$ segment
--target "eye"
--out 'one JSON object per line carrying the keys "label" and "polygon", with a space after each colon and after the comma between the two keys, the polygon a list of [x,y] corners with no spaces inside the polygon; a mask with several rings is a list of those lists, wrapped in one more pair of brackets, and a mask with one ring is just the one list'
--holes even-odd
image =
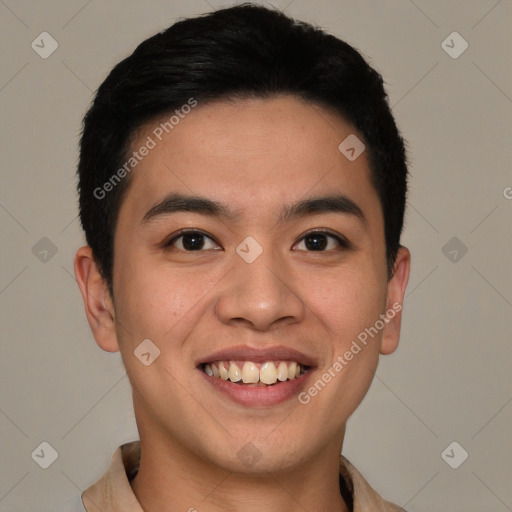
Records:
{"label": "eye", "polygon": [[334,250],[338,247],[344,249],[350,248],[350,244],[347,240],[340,236],[335,235],[323,230],[317,230],[309,233],[302,237],[300,242],[294,246],[302,250],[317,252],[325,252],[329,250]]}
{"label": "eye", "polygon": [[[178,250],[188,252],[198,252],[206,250],[218,250],[219,246],[215,240],[202,231],[196,230],[183,230],[161,245],[165,248],[173,247]],[[323,230],[315,230],[305,235],[301,238],[299,243],[293,247],[299,250],[304,250],[312,252],[325,252],[340,249],[345,249],[350,248],[350,244],[345,238]]]}
{"label": "eye", "polygon": [[189,252],[213,249],[219,246],[211,237],[200,231],[196,230],[188,230],[186,231],[182,231],[163,244],[164,248],[173,247],[179,250]]}

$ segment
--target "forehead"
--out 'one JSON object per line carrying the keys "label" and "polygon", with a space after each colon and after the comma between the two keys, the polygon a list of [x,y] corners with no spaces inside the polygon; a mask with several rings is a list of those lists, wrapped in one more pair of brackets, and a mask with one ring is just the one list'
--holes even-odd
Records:
{"label": "forehead", "polygon": [[365,216],[380,216],[380,203],[371,182],[368,160],[365,152],[351,162],[338,147],[348,136],[361,138],[352,126],[333,111],[291,97],[285,96],[268,99],[252,99],[201,104],[181,116],[167,115],[144,126],[132,144],[132,150],[136,151],[145,145],[151,148],[132,171],[127,193],[121,206],[120,217],[128,215],[132,220],[140,222],[148,210],[172,192],[205,197],[230,206],[244,222],[253,222],[274,216],[284,203],[291,204],[304,197],[324,195],[335,192],[349,197],[365,211]]}

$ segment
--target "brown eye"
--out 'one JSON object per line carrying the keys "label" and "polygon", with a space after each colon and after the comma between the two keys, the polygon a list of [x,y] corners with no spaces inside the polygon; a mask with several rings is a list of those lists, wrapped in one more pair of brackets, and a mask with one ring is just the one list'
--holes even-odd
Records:
{"label": "brown eye", "polygon": [[325,252],[329,250],[334,250],[339,247],[344,248],[348,248],[349,244],[347,241],[340,237],[324,231],[314,231],[303,236],[300,242],[295,246],[300,250],[304,250],[314,252]]}
{"label": "brown eye", "polygon": [[188,252],[200,251],[205,250],[214,249],[218,246],[212,238],[200,231],[183,231],[164,244],[166,248],[174,246],[176,249]]}

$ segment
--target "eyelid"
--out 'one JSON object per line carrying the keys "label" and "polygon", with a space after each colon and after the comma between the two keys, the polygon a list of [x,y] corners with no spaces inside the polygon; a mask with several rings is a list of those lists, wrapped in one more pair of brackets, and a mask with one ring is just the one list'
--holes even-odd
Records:
{"label": "eyelid", "polygon": [[[304,233],[299,236],[296,242],[294,242],[293,247],[294,247],[299,243],[305,238],[310,235],[318,233],[324,234],[336,239],[342,248],[349,249],[353,248],[353,244],[345,237],[339,233],[330,230],[325,228],[313,228]],[[328,251],[307,251],[310,252],[330,252]]]}
{"label": "eyelid", "polygon": [[[159,247],[164,249],[169,247],[177,240],[182,236],[186,234],[193,233],[201,234],[203,236],[213,241],[216,245],[221,246],[221,244],[213,237],[211,235],[200,229],[194,228],[185,228],[174,233],[165,239],[159,246]],[[186,251],[189,252],[203,252],[201,251]]]}

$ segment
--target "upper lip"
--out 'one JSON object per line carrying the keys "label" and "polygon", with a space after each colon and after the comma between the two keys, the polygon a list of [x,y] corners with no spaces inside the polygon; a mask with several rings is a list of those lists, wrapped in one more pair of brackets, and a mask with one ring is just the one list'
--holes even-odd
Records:
{"label": "upper lip", "polygon": [[248,361],[256,363],[263,363],[269,361],[279,361],[284,360],[294,361],[305,366],[312,367],[316,366],[316,362],[314,358],[290,347],[282,346],[274,346],[262,348],[258,348],[245,345],[241,345],[215,351],[204,357],[199,358],[196,362],[196,366],[217,361],[233,360]]}

